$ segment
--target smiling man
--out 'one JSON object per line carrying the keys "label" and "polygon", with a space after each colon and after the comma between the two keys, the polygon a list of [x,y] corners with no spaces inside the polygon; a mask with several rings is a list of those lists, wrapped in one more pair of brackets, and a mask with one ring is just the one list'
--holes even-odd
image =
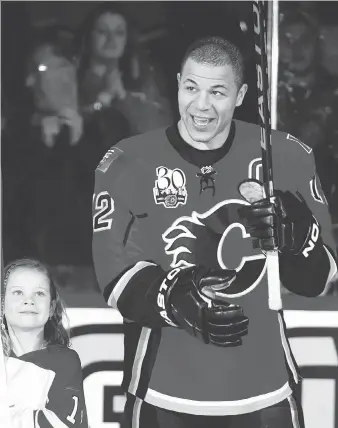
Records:
{"label": "smiling man", "polygon": [[188,52],[183,60],[181,73],[177,75],[179,84],[178,99],[179,110],[181,119],[178,124],[179,132],[184,141],[193,147],[202,150],[217,149],[224,145],[229,133],[235,108],[241,105],[247,90],[247,85],[243,83],[243,63],[238,51],[230,49],[227,55],[219,56],[215,50],[213,60],[208,59],[210,52],[198,51]]}
{"label": "smiling man", "polygon": [[304,428],[303,418],[298,398],[299,376],[285,333],[282,312],[269,311],[265,252],[273,247],[280,251],[280,274],[283,285],[295,293],[311,297],[321,294],[336,271],[336,264],[331,250],[334,246],[326,201],[317,178],[311,149],[287,133],[273,132],[273,156],[275,171],[276,201],[254,198],[248,202],[239,191],[239,183],[261,179],[260,127],[233,119],[234,109],[241,105],[246,93],[242,56],[235,46],[218,36],[196,41],[189,49],[183,60],[178,80],[179,123],[167,128],[124,140],[110,149],[97,167],[93,203],[93,254],[97,278],[107,304],[120,310],[125,322],[125,367],[123,383],[127,396],[122,428],[205,428]]}

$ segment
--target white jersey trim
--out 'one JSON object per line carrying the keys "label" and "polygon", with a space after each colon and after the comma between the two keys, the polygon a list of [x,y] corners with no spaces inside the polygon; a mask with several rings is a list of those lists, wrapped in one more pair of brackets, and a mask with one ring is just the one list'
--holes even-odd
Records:
{"label": "white jersey trim", "polygon": [[131,279],[135,275],[141,270],[149,266],[157,266],[153,263],[142,261],[140,261],[134,266],[125,273],[116,284],[114,288],[107,301],[107,304],[112,307],[117,307],[117,303],[119,298]]}
{"label": "white jersey trim", "polygon": [[140,418],[141,408],[143,401],[137,397],[135,397],[135,402],[133,407],[132,420],[132,428],[140,428]]}
{"label": "white jersey trim", "polygon": [[139,383],[141,372],[143,362],[146,352],[148,346],[149,338],[152,330],[146,327],[143,327],[140,336],[137,348],[134,359],[134,364],[133,364],[131,380],[129,386],[128,390],[131,394],[136,395],[136,393]]}
{"label": "white jersey trim", "polygon": [[219,416],[236,415],[254,412],[276,404],[286,399],[293,393],[287,381],[280,389],[279,389],[270,393],[246,399],[231,401],[198,401],[172,397],[149,388],[145,397],[144,401],[152,405],[172,411],[197,415],[212,416]]}
{"label": "white jersey trim", "polygon": [[299,421],[298,412],[296,403],[292,395],[287,398],[290,406],[291,416],[292,418],[293,428],[301,428],[300,422]]}
{"label": "white jersey trim", "polygon": [[249,164],[248,169],[248,178],[251,179],[249,178],[260,180],[261,178],[262,160],[261,156],[260,158],[256,158],[252,160]]}
{"label": "white jersey trim", "polygon": [[326,251],[327,252],[330,263],[330,271],[328,275],[327,282],[327,283],[330,282],[337,273],[337,265],[335,260],[330,252],[326,247],[324,244],[324,248]]}
{"label": "white jersey trim", "polygon": [[280,327],[280,332],[282,344],[284,351],[285,356],[289,367],[293,375],[293,377],[296,384],[299,380],[297,371],[293,362],[292,357],[291,351],[287,341],[284,329],[284,327],[281,315],[278,312],[278,319]]}
{"label": "white jersey trim", "polygon": [[330,269],[326,283],[325,287],[321,294],[318,296],[323,296],[327,294],[330,289],[330,282],[334,277],[337,273],[337,265],[334,258],[333,257],[330,252],[326,247],[327,246],[323,245],[324,248],[327,253],[329,259],[330,265]]}

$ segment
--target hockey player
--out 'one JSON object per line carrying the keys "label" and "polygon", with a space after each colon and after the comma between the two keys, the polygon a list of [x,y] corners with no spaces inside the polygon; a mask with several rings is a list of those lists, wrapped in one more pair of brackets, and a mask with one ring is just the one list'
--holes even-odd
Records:
{"label": "hockey player", "polygon": [[281,283],[290,290],[304,296],[320,296],[337,268],[332,251],[333,243],[327,205],[317,177],[312,152],[306,145],[286,133],[273,132],[273,157],[276,194],[275,204],[247,196],[247,202],[239,191],[239,185],[247,179],[253,187],[261,178],[260,127],[233,119],[234,109],[242,104],[247,88],[243,80],[243,60],[237,48],[223,38],[213,37],[198,41],[189,48],[183,60],[178,79],[179,122],[169,128],[127,139],[110,149],[97,168],[95,191],[93,198],[93,254],[97,278],[107,303],[120,311],[124,319],[125,337],[125,368],[123,386],[127,394],[123,427],[158,427],[287,428],[304,427],[297,395],[300,378],[286,335],[282,312],[269,311],[265,251],[275,247],[279,248]]}
{"label": "hockey player", "polygon": [[[87,416],[83,389],[82,372],[79,358],[76,352],[68,348],[69,342],[69,336],[62,324],[63,308],[59,293],[44,265],[33,259],[20,259],[9,264],[4,271],[5,298],[4,303],[4,315],[1,325],[1,335],[5,356],[5,362],[7,378],[7,401],[10,411],[11,428],[29,427],[34,428],[88,428]],[[1,423],[1,414],[0,423],[1,427],[5,428],[8,426]]]}

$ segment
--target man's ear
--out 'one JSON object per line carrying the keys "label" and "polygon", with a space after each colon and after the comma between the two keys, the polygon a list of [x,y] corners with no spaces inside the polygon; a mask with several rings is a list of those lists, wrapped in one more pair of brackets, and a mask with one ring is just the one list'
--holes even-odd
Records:
{"label": "man's ear", "polygon": [[177,78],[178,86],[180,84],[181,76],[181,74],[179,73],[177,73]]}
{"label": "man's ear", "polygon": [[236,107],[241,106],[244,99],[246,93],[248,89],[248,85],[247,84],[243,84],[239,90],[237,95],[236,106]]}

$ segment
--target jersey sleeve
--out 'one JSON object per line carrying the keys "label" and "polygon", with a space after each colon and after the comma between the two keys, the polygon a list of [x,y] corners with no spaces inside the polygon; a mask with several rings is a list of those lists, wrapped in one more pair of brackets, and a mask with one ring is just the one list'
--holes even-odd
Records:
{"label": "jersey sleeve", "polygon": [[164,322],[156,310],[156,294],[150,293],[150,289],[159,282],[165,273],[160,266],[147,258],[147,240],[142,233],[142,215],[136,215],[128,201],[128,186],[126,182],[124,172],[127,168],[122,159],[115,159],[107,168],[98,166],[95,175],[95,186],[93,198],[93,259],[97,280],[105,300],[109,306],[117,308],[125,319],[139,323],[146,326],[154,327],[165,326]]}
{"label": "jersey sleeve", "polygon": [[[284,277],[285,286],[298,294],[304,295],[309,297],[318,295],[326,292],[329,286],[330,281],[337,272],[336,253],[335,244],[333,236],[333,229],[327,201],[321,186],[320,180],[317,173],[315,159],[312,150],[304,144],[297,140],[294,144],[298,144],[299,146],[296,156],[292,161],[292,167],[295,171],[294,176],[300,177],[295,181],[293,191],[300,194],[304,199],[312,213],[318,223],[320,230],[319,237],[313,229],[308,248],[305,248],[301,255],[291,258],[281,258],[281,267],[284,271],[282,276]],[[290,280],[292,273],[293,279]]]}
{"label": "jersey sleeve", "polygon": [[83,386],[82,370],[80,360],[76,352],[67,348],[58,354],[58,360],[57,369],[55,369],[55,377],[48,394],[48,401],[46,405],[46,411],[39,413],[39,422],[41,427],[58,426],[60,420],[66,427],[73,428],[87,428],[88,424],[86,407]]}

